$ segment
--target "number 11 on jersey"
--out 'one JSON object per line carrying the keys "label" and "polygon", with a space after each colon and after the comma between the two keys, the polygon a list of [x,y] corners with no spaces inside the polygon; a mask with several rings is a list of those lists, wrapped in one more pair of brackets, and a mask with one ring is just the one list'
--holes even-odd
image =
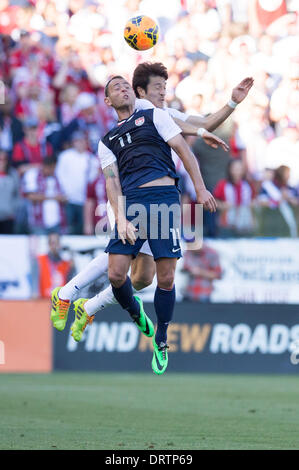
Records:
{"label": "number 11 on jersey", "polygon": [[[128,144],[132,143],[132,141],[130,133],[126,133],[127,142]],[[124,148],[125,144],[123,137],[119,137],[119,141],[122,148],[123,146]]]}

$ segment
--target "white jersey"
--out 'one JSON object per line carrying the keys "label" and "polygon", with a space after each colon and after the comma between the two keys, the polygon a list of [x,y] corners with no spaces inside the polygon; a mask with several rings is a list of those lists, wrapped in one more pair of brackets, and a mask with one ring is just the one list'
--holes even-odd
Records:
{"label": "white jersey", "polygon": [[[185,121],[188,119],[189,115],[173,108],[170,108],[166,106],[164,106],[164,110],[168,112],[171,117],[179,119],[183,121]],[[135,102],[135,110],[151,109],[156,107],[149,100],[145,99],[141,99],[137,98]]]}

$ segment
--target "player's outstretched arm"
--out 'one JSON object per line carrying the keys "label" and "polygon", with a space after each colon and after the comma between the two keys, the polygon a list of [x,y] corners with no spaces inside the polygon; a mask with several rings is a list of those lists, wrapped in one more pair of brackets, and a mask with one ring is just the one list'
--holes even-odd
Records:
{"label": "player's outstretched arm", "polygon": [[136,239],[135,233],[136,229],[126,218],[125,211],[124,199],[120,182],[118,169],[116,161],[102,169],[106,180],[106,190],[108,199],[112,207],[114,213],[118,231],[119,238],[121,239],[123,244],[125,244],[127,239],[132,246],[135,243]]}
{"label": "player's outstretched arm", "polygon": [[208,145],[214,148],[220,147],[224,149],[222,150],[228,151],[229,147],[222,139],[208,131],[202,127],[198,128],[192,124],[186,121],[183,121],[175,117],[173,118],[177,125],[181,128],[183,135],[196,136],[201,136],[204,142]]}
{"label": "player's outstretched arm", "polygon": [[217,208],[217,205],[215,200],[211,193],[206,189],[196,158],[188,146],[181,134],[179,134],[167,141],[168,145],[176,152],[182,161],[186,170],[189,174],[192,180],[195,190],[197,198],[197,202],[203,205],[205,209],[211,212],[215,212]]}
{"label": "player's outstretched arm", "polygon": [[249,90],[253,87],[254,79],[251,77],[245,77],[232,91],[231,98],[228,103],[224,106],[218,111],[210,115],[205,117],[199,116],[192,116],[192,115],[187,118],[187,122],[197,127],[203,127],[210,132],[214,130],[228,118],[232,113],[237,105],[243,101],[247,97]]}

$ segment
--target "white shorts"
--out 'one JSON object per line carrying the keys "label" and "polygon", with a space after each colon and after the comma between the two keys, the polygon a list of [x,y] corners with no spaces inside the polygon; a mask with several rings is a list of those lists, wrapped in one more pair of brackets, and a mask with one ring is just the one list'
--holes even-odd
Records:
{"label": "white shorts", "polygon": [[[111,229],[113,229],[115,225],[115,218],[113,210],[111,205],[109,201],[107,203],[107,214],[109,222]],[[139,252],[140,253],[148,255],[153,257],[153,254],[151,250],[147,239],[142,246]]]}

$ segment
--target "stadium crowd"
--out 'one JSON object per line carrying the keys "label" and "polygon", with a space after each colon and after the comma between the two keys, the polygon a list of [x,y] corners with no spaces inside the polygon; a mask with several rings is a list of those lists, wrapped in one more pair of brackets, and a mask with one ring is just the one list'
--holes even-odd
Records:
{"label": "stadium crowd", "polygon": [[[255,83],[247,98],[215,132],[230,145],[229,153],[209,147],[199,138],[187,138],[198,159],[207,187],[217,199],[220,208],[216,215],[204,213],[204,235],[209,237],[264,236],[297,236],[299,221],[299,22],[299,6],[296,0],[115,0],[48,0],[16,1],[0,0],[0,73],[1,85],[0,124],[0,233],[46,234],[52,232],[71,234],[93,234],[97,220],[102,215],[95,216],[95,208],[106,200],[105,184],[96,155],[98,140],[116,123],[116,116],[104,103],[104,85],[111,75],[120,74],[131,80],[133,71],[137,64],[146,60],[162,62],[168,70],[167,104],[191,114],[209,114],[221,108],[230,97],[231,89],[246,76],[254,76]],[[129,48],[123,38],[124,21],[142,12],[158,19],[161,33],[158,44],[152,50],[140,53]],[[178,168],[182,175],[184,202],[195,202],[192,188],[183,170]]]}

